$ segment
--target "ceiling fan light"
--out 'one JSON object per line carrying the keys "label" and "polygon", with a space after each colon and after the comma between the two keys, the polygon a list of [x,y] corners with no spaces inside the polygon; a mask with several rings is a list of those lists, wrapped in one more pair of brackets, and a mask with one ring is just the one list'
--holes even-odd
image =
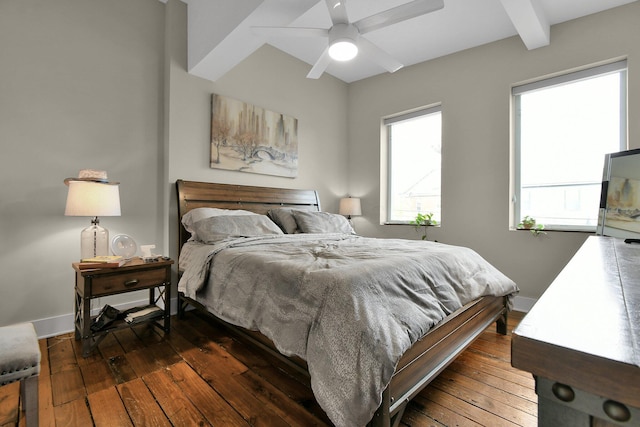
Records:
{"label": "ceiling fan light", "polygon": [[346,39],[335,40],[330,46],[329,49],[329,54],[331,58],[337,61],[348,61],[354,58],[358,53],[358,47],[352,40]]}

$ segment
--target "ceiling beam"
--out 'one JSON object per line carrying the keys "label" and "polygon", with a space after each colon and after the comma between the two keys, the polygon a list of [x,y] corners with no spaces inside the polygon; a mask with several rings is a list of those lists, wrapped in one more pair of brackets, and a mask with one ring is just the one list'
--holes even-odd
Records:
{"label": "ceiling beam", "polygon": [[530,50],[549,45],[550,43],[550,25],[546,16],[539,3],[539,0],[500,0],[504,8],[526,47]]}
{"label": "ceiling beam", "polygon": [[252,30],[252,26],[286,26],[311,8],[319,0],[188,0],[188,70],[190,74],[214,81],[221,77],[263,45],[266,41]]}
{"label": "ceiling beam", "polygon": [[190,0],[187,8],[188,22],[188,69],[190,73],[203,77],[214,69],[215,80],[260,47],[261,43],[257,40],[253,40],[253,43],[248,43],[246,33],[239,29],[242,23],[263,4],[265,0],[242,0],[229,2],[225,0]]}

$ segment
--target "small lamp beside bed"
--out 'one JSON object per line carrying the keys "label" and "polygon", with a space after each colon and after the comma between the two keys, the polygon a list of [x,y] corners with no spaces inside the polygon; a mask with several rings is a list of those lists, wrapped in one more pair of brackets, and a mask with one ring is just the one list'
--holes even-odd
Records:
{"label": "small lamp beside bed", "polygon": [[358,216],[362,215],[361,208],[361,203],[360,198],[347,197],[340,200],[339,210],[339,214],[347,217],[349,223],[353,226],[351,219],[352,216]]}

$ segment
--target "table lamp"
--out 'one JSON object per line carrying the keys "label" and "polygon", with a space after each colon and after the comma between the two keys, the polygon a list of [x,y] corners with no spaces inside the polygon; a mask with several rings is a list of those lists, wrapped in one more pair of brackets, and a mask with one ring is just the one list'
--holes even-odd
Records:
{"label": "table lamp", "polygon": [[121,216],[119,192],[119,182],[108,182],[106,171],[99,171],[86,169],[80,171],[78,178],[68,178],[63,181],[68,187],[68,191],[65,212],[65,216],[92,216],[91,225],[81,231],[81,259],[89,258],[101,255],[109,255],[109,231],[99,225],[99,216]]}
{"label": "table lamp", "polygon": [[351,216],[357,216],[361,215],[361,205],[360,198],[347,197],[340,200],[339,209],[339,214],[346,216],[351,224]]}

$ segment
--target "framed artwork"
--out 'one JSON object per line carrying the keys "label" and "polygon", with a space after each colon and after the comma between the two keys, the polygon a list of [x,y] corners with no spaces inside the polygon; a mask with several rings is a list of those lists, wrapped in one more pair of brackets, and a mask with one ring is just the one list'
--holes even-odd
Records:
{"label": "framed artwork", "polygon": [[640,233],[640,180],[612,176],[609,181],[606,203],[606,225],[608,227]]}
{"label": "framed artwork", "polygon": [[237,100],[219,95],[213,93],[212,101],[210,167],[212,168],[288,177],[293,178],[297,177],[298,151],[297,119],[287,115],[267,110],[263,108]]}
{"label": "framed artwork", "polygon": [[595,234],[626,239],[640,239],[640,148],[605,154],[598,220]]}

